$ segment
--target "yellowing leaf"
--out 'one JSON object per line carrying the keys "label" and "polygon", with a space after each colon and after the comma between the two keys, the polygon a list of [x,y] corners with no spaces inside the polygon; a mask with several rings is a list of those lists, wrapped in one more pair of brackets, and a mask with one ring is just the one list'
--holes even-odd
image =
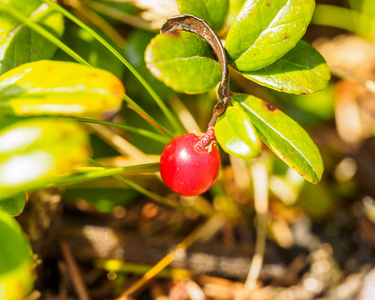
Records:
{"label": "yellowing leaf", "polygon": [[107,111],[118,110],[122,102],[124,92],[124,88],[120,80],[112,74],[106,71],[81,65],[77,63],[53,61],[37,61],[20,66],[5,73],[0,78],[0,108],[3,113],[10,115],[18,115],[22,116],[33,115],[44,115],[48,114],[55,115],[84,116],[92,117]]}
{"label": "yellowing leaf", "polygon": [[[21,24],[10,16],[4,12],[0,14],[0,28],[2,28],[0,35],[0,75],[11,69],[26,63],[43,59],[51,59],[57,48],[56,46],[25,25]],[[10,0],[7,4],[13,7],[19,5],[23,2],[22,7],[17,7],[19,12],[40,25],[57,37],[61,38],[64,31],[64,19],[62,14],[58,12],[48,5],[43,3],[39,0],[32,0],[22,1]],[[31,11],[34,7],[35,11]]]}
{"label": "yellowing leaf", "polygon": [[82,127],[73,121],[60,119],[48,118],[35,118],[15,123],[5,128],[0,131],[0,199],[11,197],[21,192],[34,189],[38,187],[42,187],[57,176],[71,171],[74,166],[85,161],[90,153],[90,149],[87,136]]}

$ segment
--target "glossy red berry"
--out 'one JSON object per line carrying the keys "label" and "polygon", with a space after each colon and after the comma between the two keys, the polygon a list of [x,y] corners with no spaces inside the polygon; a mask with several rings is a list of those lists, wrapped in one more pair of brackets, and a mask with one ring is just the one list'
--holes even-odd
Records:
{"label": "glossy red berry", "polygon": [[160,172],[163,179],[167,186],[179,194],[189,196],[201,194],[209,189],[213,184],[218,174],[220,166],[220,157],[217,149],[213,146],[210,150],[203,148],[202,150],[198,151],[195,146],[199,143],[200,139],[198,136],[192,133],[188,133],[180,136],[172,140],[164,149],[161,155],[160,166]]}

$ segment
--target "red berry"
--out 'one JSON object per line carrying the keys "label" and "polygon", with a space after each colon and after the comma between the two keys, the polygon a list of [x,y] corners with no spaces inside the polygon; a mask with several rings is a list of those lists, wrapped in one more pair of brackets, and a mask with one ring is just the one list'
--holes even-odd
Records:
{"label": "red berry", "polygon": [[218,174],[220,166],[220,157],[216,148],[212,146],[212,150],[204,149],[198,151],[194,148],[200,140],[198,136],[192,133],[188,133],[180,136],[172,140],[164,149],[161,155],[160,166],[160,172],[163,179],[167,186],[179,194],[189,196],[201,194],[209,189],[213,184]]}

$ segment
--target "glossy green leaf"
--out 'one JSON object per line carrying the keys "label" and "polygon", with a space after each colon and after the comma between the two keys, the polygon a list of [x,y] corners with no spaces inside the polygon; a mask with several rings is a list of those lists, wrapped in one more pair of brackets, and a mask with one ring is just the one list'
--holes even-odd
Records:
{"label": "glossy green leaf", "polygon": [[299,41],[297,46],[281,58],[272,64],[260,70],[248,72],[239,72],[245,77],[259,84],[275,90],[295,94],[310,94],[321,91],[326,88],[330,79],[330,71],[326,62],[317,50],[307,43],[303,41]]}
{"label": "glossy green leaf", "polygon": [[35,118],[15,123],[5,128],[0,131],[0,199],[8,198],[21,192],[39,188],[50,182],[57,176],[71,171],[74,166],[86,161],[90,151],[87,135],[79,124],[70,120],[59,119],[55,118]]}
{"label": "glossy green leaf", "polygon": [[249,116],[260,137],[267,146],[287,164],[307,180],[315,184],[320,181],[324,168],[321,156],[317,147],[303,128],[301,127],[293,120],[278,109],[259,99],[253,96],[242,94],[236,94],[232,99],[232,103],[238,103],[240,106]]}
{"label": "glossy green leaf", "polygon": [[240,158],[249,159],[258,156],[261,152],[261,143],[248,115],[239,107],[238,103],[234,103],[234,107],[228,107],[226,111],[217,121],[215,128],[215,136],[218,142],[225,152]]}
{"label": "glossy green leaf", "polygon": [[106,71],[81,65],[77,63],[53,61],[38,61],[25,64],[9,71],[0,76],[0,109],[2,113],[10,115],[18,115],[22,116],[31,115],[44,115],[48,114],[55,115],[84,116],[92,117],[107,111],[119,109],[122,102],[124,92],[124,88],[120,80],[112,74]]}
{"label": "glossy green leaf", "polygon": [[246,0],[230,0],[229,9],[227,18],[226,22],[227,26],[231,26],[231,25],[238,15],[241,10],[242,7]]}
{"label": "glossy green leaf", "polygon": [[5,300],[21,300],[26,299],[27,294],[29,293],[33,285],[33,272],[32,274],[33,265],[32,254],[30,246],[21,228],[15,219],[5,212],[0,210],[0,240],[4,242],[0,248],[0,299]]}
{"label": "glossy green leaf", "polygon": [[178,9],[181,14],[191,14],[205,20],[215,31],[218,31],[224,26],[229,7],[229,0],[204,0],[206,1],[198,0],[177,0]]}
{"label": "glossy green leaf", "polygon": [[315,0],[247,0],[238,16],[229,30],[225,45],[228,53],[228,60],[234,64],[235,68],[241,71],[252,71],[261,69],[273,63],[293,48],[302,37],[306,31],[307,27],[311,20],[315,5]]}
{"label": "glossy green leaf", "polygon": [[[169,99],[171,96],[176,95],[176,92],[154,77],[147,68],[144,56],[147,47],[151,40],[155,37],[154,33],[147,31],[138,29],[133,31],[128,36],[126,46],[124,53],[125,57],[137,70],[147,81],[162,99]],[[154,101],[150,95],[142,86],[138,80],[133,76],[127,76],[126,80],[127,84],[127,94],[133,99],[142,98],[146,102],[145,105],[150,104],[154,105]]]}
{"label": "glossy green leaf", "polygon": [[26,202],[26,198],[24,193],[21,193],[14,196],[0,200],[0,210],[2,210],[13,216],[16,216],[23,212]]}
{"label": "glossy green leaf", "polygon": [[219,63],[215,60],[211,58],[213,54],[207,42],[195,34],[181,31],[182,32],[169,32],[159,35],[152,39],[145,52],[145,60],[148,68],[153,75],[170,87],[177,91],[192,94],[203,93],[212,89],[217,85],[221,78],[221,71]]}
{"label": "glossy green leaf", "polygon": [[[0,74],[28,62],[52,58],[57,48],[57,47],[25,25],[18,26],[17,21],[12,21],[12,24],[16,26],[10,31],[11,26],[9,26],[7,31],[1,34],[0,43]],[[56,36],[61,38],[64,30],[64,20],[62,14],[56,11],[45,3],[31,14],[30,19],[42,26]],[[0,14],[0,25],[4,22],[9,22],[9,19],[3,20]],[[41,1],[30,1],[33,3],[41,5]]]}

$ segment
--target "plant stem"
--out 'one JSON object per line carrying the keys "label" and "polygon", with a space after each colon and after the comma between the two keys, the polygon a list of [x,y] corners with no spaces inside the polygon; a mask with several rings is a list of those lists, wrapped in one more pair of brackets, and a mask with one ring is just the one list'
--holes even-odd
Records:
{"label": "plant stem", "polygon": [[100,124],[104,125],[123,129],[127,131],[135,133],[142,136],[147,137],[154,140],[164,144],[168,143],[170,140],[168,137],[140,128],[125,125],[117,123],[112,122],[93,119],[82,118],[74,117],[66,117],[66,118],[81,122],[88,123]]}
{"label": "plant stem", "polygon": [[124,12],[99,2],[87,0],[85,0],[84,3],[91,8],[99,12],[104,15],[108,16],[118,21],[136,28],[140,28],[147,31],[154,32],[151,27],[151,23],[142,19],[141,17],[138,17]]}
{"label": "plant stem", "polygon": [[219,116],[223,114],[228,106],[229,105],[225,102],[220,100],[216,105],[213,111],[213,113],[211,119],[208,124],[208,128],[206,132],[199,142],[195,147],[196,151],[200,152],[201,151],[205,148],[209,146],[212,141],[216,142],[215,141],[215,137],[214,128]]}
{"label": "plant stem", "polygon": [[202,38],[210,45],[214,52],[221,67],[222,71],[222,76],[218,91],[218,95],[220,100],[226,103],[230,100],[229,91],[229,76],[227,59],[226,55],[226,51],[216,33],[208,23],[204,20],[193,15],[186,14],[182,15],[176,16],[171,17],[164,22],[161,28],[160,32],[163,33],[167,31],[186,31],[194,33]]}
{"label": "plant stem", "polygon": [[[126,184],[135,190],[158,203],[184,212],[188,211],[195,214],[207,216],[211,216],[213,214],[211,210],[206,210],[198,209],[194,207],[185,205],[181,203],[171,200],[149,191],[131,180],[118,175],[118,174],[111,175],[117,180]],[[98,167],[102,167],[102,165],[94,160],[89,158],[91,164]]]}
{"label": "plant stem", "polygon": [[144,119],[152,125],[161,132],[162,132],[166,135],[172,138],[174,137],[174,134],[158,123],[148,114],[132,99],[127,95],[125,93],[124,100],[129,104],[129,108],[133,110]]}
{"label": "plant stem", "polygon": [[[205,40],[212,48],[222,69],[222,76],[218,91],[218,97],[220,100],[214,108],[212,117],[208,125],[207,134],[212,126],[214,127],[219,116],[224,113],[229,104],[230,100],[229,81],[230,81],[228,69],[228,64],[226,55],[226,51],[216,33],[206,21],[193,15],[186,14],[177,16],[171,17],[164,22],[161,28],[161,33],[169,31],[187,31],[196,34]],[[201,149],[201,145],[197,147]]]}
{"label": "plant stem", "polygon": [[137,282],[124,292],[115,300],[125,300],[151,279],[154,277],[171,263],[189,247],[194,243],[209,233],[215,232],[221,228],[224,223],[226,219],[220,214],[216,214],[210,218],[207,222],[200,227],[196,229],[189,235],[151,269]]}
{"label": "plant stem", "polygon": [[74,1],[75,0],[71,1],[67,1],[68,3],[79,15],[87,20],[99,28],[114,41],[118,45],[122,48],[125,46],[126,42],[125,38],[116,30],[104,19],[84,4],[85,3]]}
{"label": "plant stem", "polygon": [[128,141],[123,137],[116,133],[116,132],[105,126],[100,124],[87,124],[86,126],[94,132],[98,136],[113,148],[119,152],[122,156],[128,156],[132,157],[135,161],[139,162],[143,162],[147,159],[147,155],[143,153],[143,152]]}
{"label": "plant stem", "polygon": [[331,68],[331,73],[334,75],[343,79],[350,79],[355,81],[362,85],[368,90],[373,93],[375,93],[375,82],[369,79],[365,79],[354,74],[346,70],[345,70],[338,68]]}
{"label": "plant stem", "polygon": [[214,138],[215,137],[214,128],[215,127],[209,127],[205,134],[203,136],[200,140],[195,146],[195,150],[198,152],[200,152],[204,150],[210,143]]}
{"label": "plant stem", "polygon": [[159,169],[159,163],[151,163],[149,164],[143,164],[131,166],[115,168],[104,168],[101,170],[96,171],[92,171],[82,174],[76,174],[62,177],[58,177],[51,185],[53,187],[63,186],[73,184],[89,181],[118,174],[125,173],[148,173],[157,172]]}
{"label": "plant stem", "polygon": [[251,290],[255,288],[262,267],[265,249],[266,241],[266,231],[268,211],[268,173],[266,165],[263,162],[259,161],[252,165],[251,170],[252,175],[253,179],[254,197],[256,216],[256,225],[257,235],[255,249],[255,253],[253,257],[249,271],[248,276],[245,283],[245,287]]}
{"label": "plant stem", "polygon": [[81,274],[80,273],[77,263],[73,255],[69,246],[66,242],[61,242],[60,245],[61,252],[64,259],[67,265],[67,266],[71,280],[79,299],[82,300],[89,300],[91,299],[89,295],[88,291]]}
{"label": "plant stem", "polygon": [[84,29],[103,45],[125,65],[144,87],[148,92],[165,115],[168,120],[174,128],[178,132],[182,130],[180,125],[177,119],[171,112],[165,104],[149,84],[131,64],[110,44],[103,38],[88,26],[69,12],[59,5],[50,0],[42,0],[49,4],[83,29]]}

